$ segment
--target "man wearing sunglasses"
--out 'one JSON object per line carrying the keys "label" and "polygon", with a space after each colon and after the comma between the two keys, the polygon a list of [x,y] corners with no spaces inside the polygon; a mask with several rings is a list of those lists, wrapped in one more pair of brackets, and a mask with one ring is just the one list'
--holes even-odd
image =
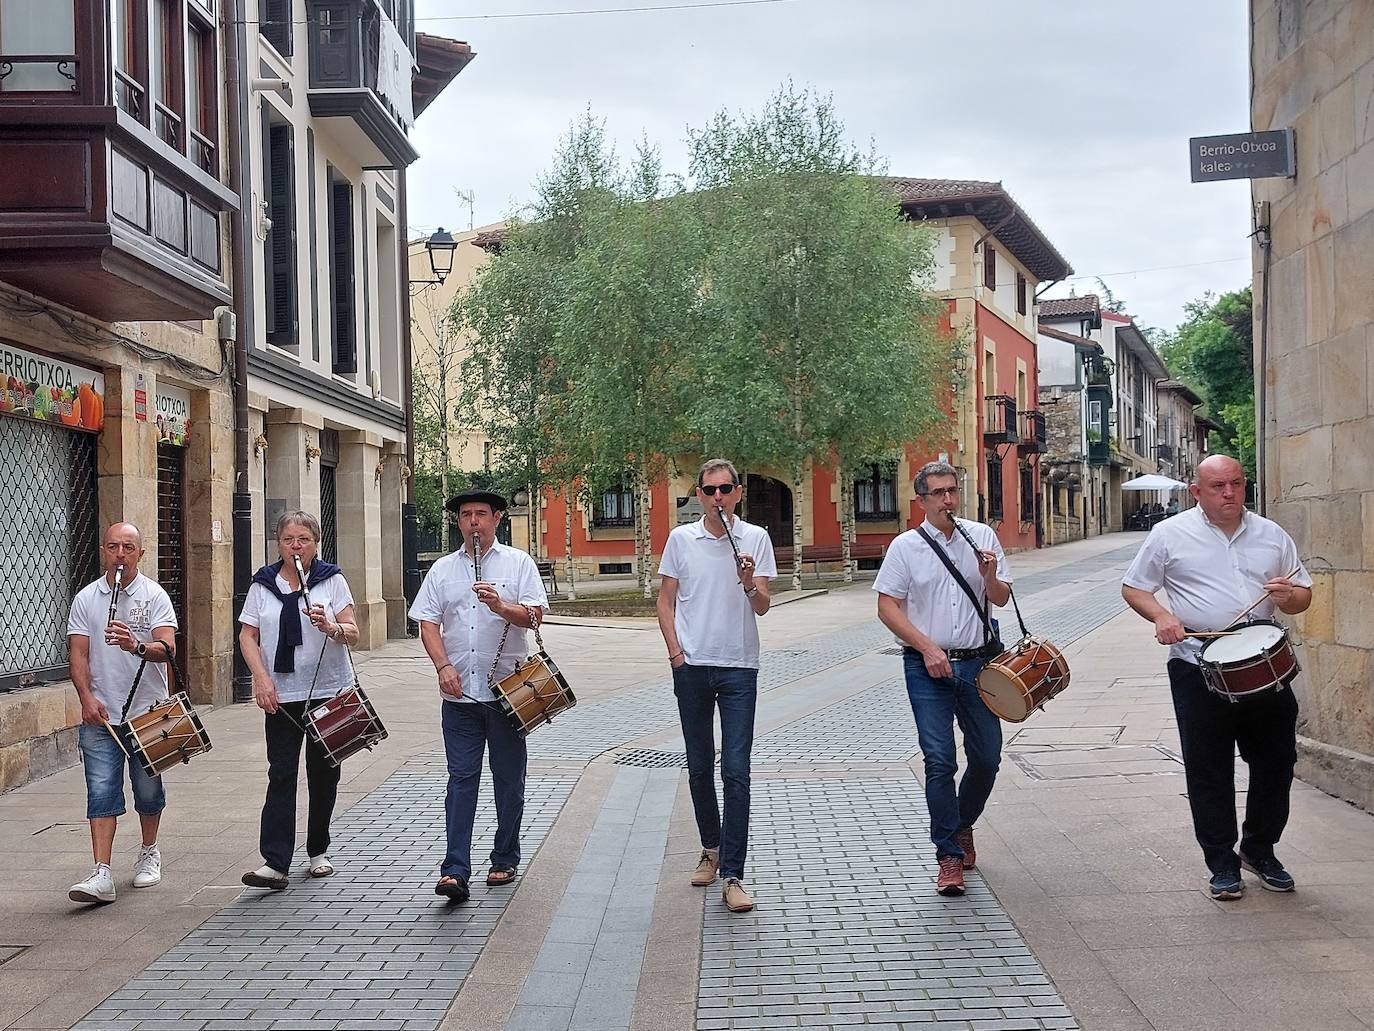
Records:
{"label": "man wearing sunglasses", "polygon": [[[914,484],[925,519],[921,526],[899,535],[888,549],[872,590],[878,593],[877,615],[903,646],[905,679],[925,766],[925,790],[938,866],[936,889],[943,897],[964,895],[964,872],[976,864],[972,829],[990,796],[1000,762],[1001,729],[998,717],[989,710],[977,690],[976,679],[986,662],[1001,651],[988,606],[1008,603],[1011,579],[997,534],[985,524],[956,518],[961,498],[958,472],[944,462],[923,465]],[[967,767],[956,789],[957,763],[954,730],[956,720],[963,733]]]}
{"label": "man wearing sunglasses", "polygon": [[[731,912],[748,912],[755,905],[743,884],[750,802],[750,761],[757,694],[759,639],[756,620],[770,609],[769,580],[777,572],[768,532],[733,516],[742,494],[736,469],[728,460],[714,459],[703,464],[697,476],[697,499],[704,513],[702,520],[675,528],[670,534],[660,564],[661,583],[657,611],[672,670],[688,764],[689,785],[703,850],[690,883],[702,888],[723,877],[722,901]],[[724,792],[723,819],[716,791],[714,769],[714,716],[718,708],[721,722],[721,774]]]}

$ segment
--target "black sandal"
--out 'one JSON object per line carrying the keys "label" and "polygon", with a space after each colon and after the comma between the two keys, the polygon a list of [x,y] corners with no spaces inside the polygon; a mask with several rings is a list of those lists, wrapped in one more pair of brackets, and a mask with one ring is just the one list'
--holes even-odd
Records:
{"label": "black sandal", "polygon": [[487,874],[486,881],[487,886],[504,886],[510,884],[516,879],[517,867],[512,865],[493,865]]}
{"label": "black sandal", "polygon": [[448,875],[440,877],[434,888],[436,894],[447,898],[452,902],[459,903],[466,902],[470,896],[469,886],[467,881]]}

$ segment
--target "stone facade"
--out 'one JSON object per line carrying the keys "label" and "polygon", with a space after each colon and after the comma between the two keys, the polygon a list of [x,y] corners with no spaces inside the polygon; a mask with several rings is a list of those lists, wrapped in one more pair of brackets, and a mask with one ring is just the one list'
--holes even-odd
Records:
{"label": "stone facade", "polygon": [[[1374,451],[1374,182],[1374,3],[1363,0],[1253,0],[1250,4],[1253,82],[1252,123],[1255,130],[1293,128],[1296,142],[1296,177],[1254,180],[1253,201],[1269,204],[1268,302],[1264,302],[1266,256],[1258,241],[1254,251],[1258,387],[1268,392],[1261,488],[1268,512],[1292,533],[1316,580],[1313,606],[1296,622],[1302,641],[1300,775],[1369,809],[1374,806]],[[1267,356],[1261,338],[1268,317]]]}

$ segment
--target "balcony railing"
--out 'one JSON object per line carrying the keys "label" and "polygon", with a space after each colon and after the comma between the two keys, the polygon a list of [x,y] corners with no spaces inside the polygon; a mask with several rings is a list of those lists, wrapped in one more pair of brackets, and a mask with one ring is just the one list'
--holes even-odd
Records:
{"label": "balcony railing", "polygon": [[208,174],[217,178],[218,173],[215,144],[204,136],[192,130],[190,134],[190,156],[200,168]]}
{"label": "balcony railing", "polygon": [[1047,449],[1047,425],[1044,413],[1038,410],[1028,410],[1022,414],[1022,434],[1018,446],[1018,454],[1023,457],[1032,454],[1044,453]]}
{"label": "balcony railing", "polygon": [[140,122],[144,121],[143,112],[144,108],[145,92],[141,85],[122,71],[116,70],[115,75],[115,95],[116,105],[131,117]]}
{"label": "balcony railing", "polygon": [[154,102],[155,123],[154,127],[158,137],[175,150],[182,151],[182,120],[176,113],[158,102]]}
{"label": "balcony railing", "polygon": [[995,447],[1001,444],[1009,444],[1018,443],[1020,438],[1017,425],[1017,408],[1015,399],[1006,395],[989,395],[985,397],[984,446]]}
{"label": "balcony railing", "polygon": [[[53,55],[49,54],[29,55],[12,54],[0,56],[0,92],[79,92],[78,72],[79,64],[77,56],[72,54]],[[22,66],[37,66],[38,75]]]}

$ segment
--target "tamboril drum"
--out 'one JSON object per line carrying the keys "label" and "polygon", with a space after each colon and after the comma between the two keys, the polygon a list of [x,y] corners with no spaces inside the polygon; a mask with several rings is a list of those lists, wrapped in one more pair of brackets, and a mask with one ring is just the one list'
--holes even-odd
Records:
{"label": "tamboril drum", "polygon": [[503,710],[514,723],[519,734],[524,737],[541,725],[551,722],[553,717],[576,705],[576,699],[564,676],[550,657],[542,651],[523,662],[510,674],[492,686]]}
{"label": "tamboril drum", "polygon": [[339,766],[348,757],[364,749],[369,749],[389,735],[361,686],[355,686],[317,705],[312,705],[306,712],[306,733],[320,745],[331,766]]}
{"label": "tamboril drum", "polygon": [[977,676],[977,686],[988,708],[1001,719],[1015,723],[1022,722],[1068,686],[1070,681],[1069,667],[1059,648],[1047,641],[1028,636],[987,663]]}
{"label": "tamboril drum", "polygon": [[131,759],[137,761],[149,776],[155,776],[180,763],[189,763],[191,756],[211,750],[211,742],[186,693],[179,693],[156,703],[146,712],[110,729]]}
{"label": "tamboril drum", "polygon": [[1258,620],[1232,628],[1223,636],[1212,638],[1202,649],[1199,662],[1206,686],[1213,692],[1233,702],[1238,702],[1256,695],[1288,686],[1301,670],[1295,652],[1285,627],[1271,620]]}

